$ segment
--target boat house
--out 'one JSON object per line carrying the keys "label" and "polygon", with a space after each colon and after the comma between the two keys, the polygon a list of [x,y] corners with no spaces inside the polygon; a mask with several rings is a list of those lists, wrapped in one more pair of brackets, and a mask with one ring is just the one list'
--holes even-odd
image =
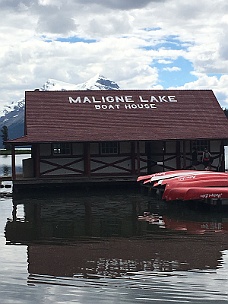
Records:
{"label": "boat house", "polygon": [[[205,147],[209,149],[213,157],[212,171],[224,171],[224,147],[227,143],[228,135],[228,121],[212,90],[122,90],[92,91],[35,91],[25,92],[25,136],[9,141],[12,147],[12,178],[15,189],[31,186],[49,185],[54,184],[108,182],[135,182],[139,175],[162,171],[191,168],[191,154],[194,146],[197,150],[199,159]],[[15,160],[15,149],[22,146],[31,146],[31,157],[23,161],[23,174],[17,174]]]}

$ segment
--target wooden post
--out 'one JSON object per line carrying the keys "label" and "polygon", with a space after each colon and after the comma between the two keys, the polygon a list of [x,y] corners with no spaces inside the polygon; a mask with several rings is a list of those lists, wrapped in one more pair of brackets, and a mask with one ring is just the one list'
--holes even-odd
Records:
{"label": "wooden post", "polygon": [[137,141],[137,174],[140,174],[140,152],[139,141]]}
{"label": "wooden post", "polygon": [[84,172],[85,176],[86,176],[90,177],[91,175],[91,171],[90,156],[90,143],[88,142],[86,143],[84,143]]}
{"label": "wooden post", "polygon": [[165,169],[165,158],[166,146],[166,142],[163,141],[162,144],[163,148],[162,146],[162,158],[163,166],[162,164],[163,171],[164,173]]}
{"label": "wooden post", "polygon": [[136,158],[135,153],[135,142],[131,142],[131,174],[134,175],[136,174],[135,161]]}
{"label": "wooden post", "polygon": [[12,157],[11,155],[12,167],[12,180],[16,180],[16,169],[15,162],[16,164],[15,159],[15,147],[13,144],[11,147],[11,151]]}
{"label": "wooden post", "polygon": [[186,169],[186,142],[184,139],[183,144],[183,168]]}
{"label": "wooden post", "polygon": [[176,169],[181,169],[181,160],[180,145],[180,141],[176,141]]}
{"label": "wooden post", "polygon": [[32,147],[32,151],[31,155],[32,154],[34,170],[34,176],[38,178],[40,177],[40,151],[39,144],[33,144]]}
{"label": "wooden post", "polygon": [[151,151],[151,142],[147,142],[146,144],[146,148],[147,162],[147,173],[150,174],[151,174],[152,170],[152,166]]}

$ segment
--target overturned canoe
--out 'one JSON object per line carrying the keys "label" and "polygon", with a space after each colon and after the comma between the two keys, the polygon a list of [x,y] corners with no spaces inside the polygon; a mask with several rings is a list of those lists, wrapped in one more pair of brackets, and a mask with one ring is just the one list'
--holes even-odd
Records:
{"label": "overturned canoe", "polygon": [[215,199],[228,199],[228,187],[195,187],[187,190],[183,199],[185,201],[192,200],[196,200]]}
{"label": "overturned canoe", "polygon": [[165,200],[166,200],[169,195],[171,190],[173,189],[177,189],[176,192],[180,188],[204,187],[228,187],[228,178],[224,178],[222,177],[220,178],[215,178],[200,180],[191,180],[183,182],[178,182],[176,181],[175,183],[167,184],[163,193],[162,199]]}
{"label": "overturned canoe", "polygon": [[[171,201],[184,200],[185,196],[187,192],[190,188],[188,187],[180,187],[176,188],[171,188],[169,192],[165,195],[165,198],[161,197],[167,201]],[[164,197],[164,194],[163,195]]]}
{"label": "overturned canoe", "polygon": [[[198,172],[195,170],[173,170],[171,171],[159,172],[147,175],[143,175],[138,177],[137,179],[138,183],[140,181],[153,181],[162,179],[167,178],[169,178],[170,174],[172,176],[176,176],[185,175],[187,173],[191,173]],[[206,171],[201,171],[204,172]]]}
{"label": "overturned canoe", "polygon": [[187,182],[185,183],[192,181],[205,180],[218,179],[216,178],[227,179],[228,181],[228,173],[222,172],[203,171],[196,171],[196,173],[186,174],[181,176],[177,176],[172,178],[169,178],[161,180],[154,184],[154,186],[158,186],[159,185],[163,186],[166,185],[166,186],[175,185],[175,183],[182,182]]}
{"label": "overturned canoe", "polygon": [[228,187],[180,187],[176,188],[172,188],[167,195],[166,198],[167,201],[174,201],[179,200],[186,201],[195,200],[216,199],[228,199]]}

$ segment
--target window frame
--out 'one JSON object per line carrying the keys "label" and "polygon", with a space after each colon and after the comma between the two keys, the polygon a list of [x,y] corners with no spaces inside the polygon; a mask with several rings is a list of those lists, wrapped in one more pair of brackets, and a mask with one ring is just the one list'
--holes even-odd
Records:
{"label": "window frame", "polygon": [[193,140],[191,144],[192,144],[192,149],[193,147],[196,148],[197,152],[203,152],[206,147],[209,151],[210,150],[209,145],[209,140]]}
{"label": "window frame", "polygon": [[102,155],[118,155],[119,153],[119,142],[115,141],[106,141],[104,142],[100,142],[99,145],[99,154]]}
{"label": "window frame", "polygon": [[[68,142],[59,142],[61,143],[55,142],[57,143],[52,143],[51,150],[53,156],[68,156],[72,155],[72,144]],[[60,152],[57,152],[58,151]]]}

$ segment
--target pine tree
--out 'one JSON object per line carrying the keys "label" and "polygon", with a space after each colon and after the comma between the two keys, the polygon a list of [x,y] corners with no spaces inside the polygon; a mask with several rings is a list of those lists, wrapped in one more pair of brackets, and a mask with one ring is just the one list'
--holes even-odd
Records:
{"label": "pine tree", "polygon": [[2,136],[1,134],[3,144],[6,150],[10,149],[9,148],[9,144],[8,144],[5,142],[9,139],[8,136],[8,128],[7,126],[3,126],[1,130]]}
{"label": "pine tree", "polygon": [[224,112],[227,118],[228,118],[228,109],[224,109]]}

